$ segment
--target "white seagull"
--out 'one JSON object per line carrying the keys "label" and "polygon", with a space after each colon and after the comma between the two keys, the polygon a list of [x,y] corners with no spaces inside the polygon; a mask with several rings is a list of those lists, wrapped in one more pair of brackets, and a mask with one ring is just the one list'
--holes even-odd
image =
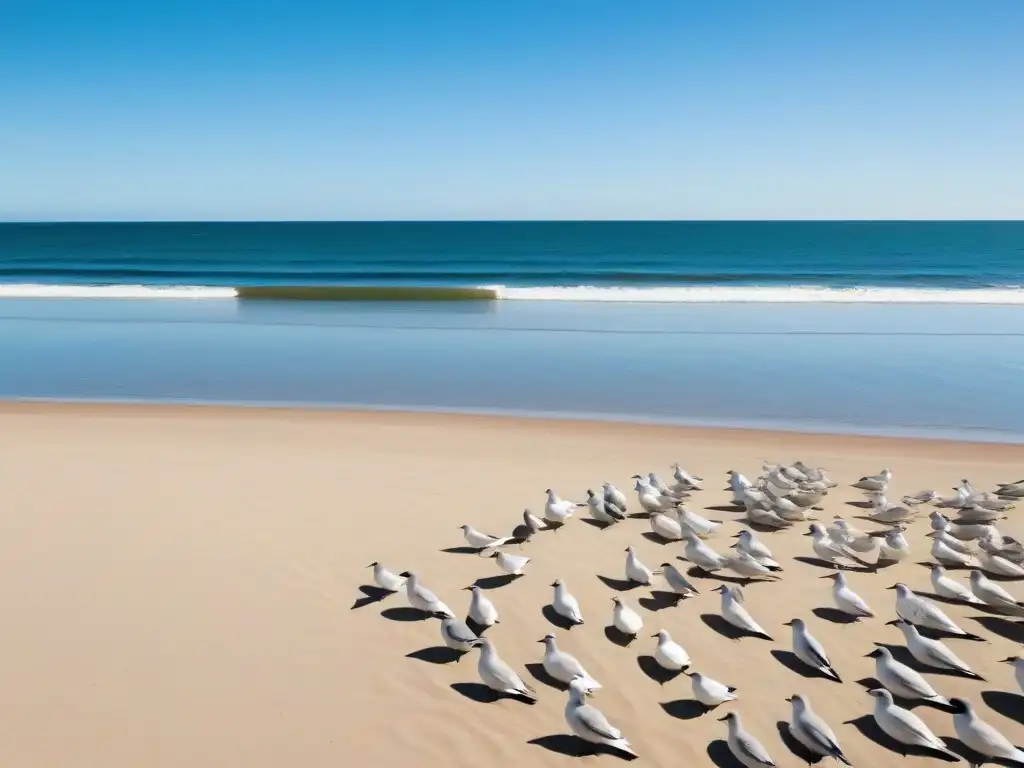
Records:
{"label": "white seagull", "polygon": [[569,682],[569,697],[564,714],[566,723],[575,735],[587,742],[606,746],[619,750],[635,757],[636,753],[628,741],[623,736],[620,730],[611,725],[600,710],[584,702],[589,694],[585,681],[578,677]]}

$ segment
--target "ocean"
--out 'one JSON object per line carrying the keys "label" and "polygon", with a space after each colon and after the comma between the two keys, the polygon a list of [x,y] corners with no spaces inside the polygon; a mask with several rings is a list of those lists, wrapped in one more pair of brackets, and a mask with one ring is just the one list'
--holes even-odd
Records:
{"label": "ocean", "polygon": [[234,223],[0,224],[0,397],[15,399],[238,403],[478,412],[1024,442],[1024,414],[1017,397],[1024,366],[1024,222],[469,222],[465,223]]}

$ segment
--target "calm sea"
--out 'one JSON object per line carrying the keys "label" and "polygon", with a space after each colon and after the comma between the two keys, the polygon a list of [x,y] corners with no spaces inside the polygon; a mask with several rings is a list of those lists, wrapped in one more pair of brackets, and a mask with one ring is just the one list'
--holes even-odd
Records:
{"label": "calm sea", "polygon": [[0,224],[0,398],[258,403],[487,412],[1024,441],[1024,411],[1017,402],[1024,366],[1024,222],[869,223],[551,223]]}

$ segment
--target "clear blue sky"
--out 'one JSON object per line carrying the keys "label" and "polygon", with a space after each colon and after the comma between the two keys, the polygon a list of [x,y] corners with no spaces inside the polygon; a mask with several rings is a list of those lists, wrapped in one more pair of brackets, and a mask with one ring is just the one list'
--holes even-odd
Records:
{"label": "clear blue sky", "polygon": [[1024,0],[736,0],[434,0],[337,2],[40,0],[0,0],[0,219],[829,218],[1024,218]]}

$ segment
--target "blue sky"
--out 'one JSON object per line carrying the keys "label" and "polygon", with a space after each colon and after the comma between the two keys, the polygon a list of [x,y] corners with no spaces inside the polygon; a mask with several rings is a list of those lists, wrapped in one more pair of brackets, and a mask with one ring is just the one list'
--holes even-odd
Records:
{"label": "blue sky", "polygon": [[1024,2],[1017,0],[786,1],[444,0],[349,2],[174,2],[0,0],[0,219],[916,218],[1024,218]]}

